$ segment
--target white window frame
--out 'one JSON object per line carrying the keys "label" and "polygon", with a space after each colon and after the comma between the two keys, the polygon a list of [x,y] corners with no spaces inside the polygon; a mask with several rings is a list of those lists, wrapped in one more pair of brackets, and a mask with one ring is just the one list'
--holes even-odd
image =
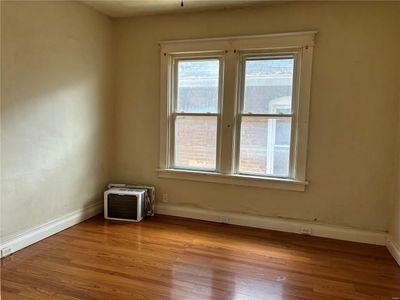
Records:
{"label": "white window frame", "polygon": [[[171,55],[171,79],[175,79],[174,84],[171,84],[170,105],[170,110],[169,117],[170,121],[169,128],[169,143],[170,147],[168,153],[167,152],[169,162],[168,167],[178,170],[186,170],[210,172],[216,172],[220,169],[219,165],[220,161],[221,129],[222,107],[222,99],[223,75],[224,64],[223,60],[224,52],[218,51],[217,52],[189,54],[183,54]],[[218,86],[218,109],[217,113],[192,113],[178,112],[177,109],[177,80],[176,80],[178,72],[177,71],[179,61],[186,61],[205,60],[207,59],[212,59],[219,60],[219,74],[220,74]],[[217,117],[217,130],[216,153],[216,165],[215,169],[204,169],[198,168],[196,169],[188,167],[178,166],[175,165],[175,149],[174,144],[175,135],[170,133],[175,132],[176,116],[186,116],[212,116]]]}
{"label": "white window frame", "polygon": [[[237,113],[238,119],[236,123],[237,128],[236,131],[236,145],[240,145],[241,121],[242,117],[266,117],[268,118],[291,117],[291,136],[289,164],[289,176],[286,178],[296,178],[296,174],[294,173],[296,161],[294,145],[298,141],[294,141],[291,139],[296,138],[296,132],[297,128],[294,118],[297,112],[296,109],[298,107],[297,82],[296,78],[298,78],[297,73],[299,69],[297,68],[298,56],[298,52],[295,50],[291,51],[286,49],[272,50],[266,50],[245,52],[239,51],[239,82],[238,86],[240,90],[238,94],[239,99]],[[294,59],[294,64],[293,81],[291,110],[290,114],[281,115],[276,113],[253,114],[243,113],[244,99],[245,69],[244,65],[247,59],[258,59],[256,58],[263,59],[261,58],[269,59],[292,58]],[[240,146],[235,153],[235,174],[243,175],[258,176],[253,174],[241,173],[239,169]],[[270,139],[275,136],[275,132],[272,134],[272,128],[268,127],[268,138]],[[267,178],[280,178],[277,176],[261,176]],[[268,147],[273,147],[272,143],[268,143]],[[268,161],[273,165],[273,159]]]}
{"label": "white window frame", "polygon": [[[189,40],[160,42],[161,53],[160,96],[161,101],[160,116],[160,164],[157,170],[160,178],[177,179],[279,189],[299,191],[304,191],[307,184],[306,173],[309,109],[310,98],[312,59],[316,31],[261,35]],[[290,167],[289,178],[272,177],[242,174],[238,174],[238,164],[241,108],[242,102],[242,82],[244,78],[241,72],[243,58],[258,56],[275,56],[295,57],[294,82],[292,97],[292,117]],[[174,61],[179,58],[208,57],[216,56],[220,57],[220,64],[221,78],[220,83],[217,146],[217,165],[215,171],[206,171],[190,169],[180,169],[174,168],[171,158],[173,154],[173,119],[176,115],[174,108],[175,102],[172,84],[174,65]]]}

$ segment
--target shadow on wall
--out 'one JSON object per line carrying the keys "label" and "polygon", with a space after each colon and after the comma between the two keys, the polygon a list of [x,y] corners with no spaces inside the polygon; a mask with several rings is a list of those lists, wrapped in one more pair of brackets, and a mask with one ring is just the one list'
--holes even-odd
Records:
{"label": "shadow on wall", "polygon": [[4,238],[30,227],[44,223],[101,199],[101,192],[109,175],[107,165],[110,111],[109,103],[110,93],[110,70],[111,24],[108,19],[77,3],[49,3],[8,2],[2,5],[2,83],[3,90],[1,107],[2,137],[2,220],[1,236]]}

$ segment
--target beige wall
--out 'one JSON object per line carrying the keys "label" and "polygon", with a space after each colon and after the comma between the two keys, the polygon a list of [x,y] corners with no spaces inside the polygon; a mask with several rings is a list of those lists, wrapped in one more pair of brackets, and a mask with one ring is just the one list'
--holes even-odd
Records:
{"label": "beige wall", "polygon": [[[399,86],[398,101],[399,123],[397,135],[397,159],[396,163],[397,171],[396,177],[394,197],[394,201],[391,218],[391,225],[389,231],[389,237],[397,246],[400,250],[400,83]],[[399,65],[399,74],[400,72],[400,63]],[[399,78],[399,84],[400,82],[400,76]]]}
{"label": "beige wall", "polygon": [[112,20],[81,4],[73,2],[2,1],[2,54],[1,58],[2,70],[1,120],[2,160],[1,168],[2,174],[2,229],[1,236],[5,239],[11,235],[79,209],[102,199],[102,190],[108,179],[108,152],[110,125],[111,99],[110,95],[112,68]]}
{"label": "beige wall", "polygon": [[[388,230],[394,170],[395,144],[397,117],[396,109],[397,71],[400,49],[400,3],[320,3],[294,3],[252,8],[174,15],[165,15],[120,19],[115,22],[117,84],[115,109],[117,118],[114,138],[113,181],[138,182],[156,184],[159,198],[164,191],[169,194],[170,204],[308,220],[316,219],[324,223],[344,225],[375,230]],[[158,179],[155,171],[158,166],[159,152],[159,51],[157,42],[163,40],[301,31],[303,30],[319,30],[315,50],[312,82],[308,165],[307,170],[310,184],[306,192],[293,192],[163,179]]]}
{"label": "beige wall", "polygon": [[392,219],[391,226],[389,232],[389,238],[398,246],[396,247],[400,247],[400,174],[398,174],[397,192],[395,196],[394,204],[392,214]]}

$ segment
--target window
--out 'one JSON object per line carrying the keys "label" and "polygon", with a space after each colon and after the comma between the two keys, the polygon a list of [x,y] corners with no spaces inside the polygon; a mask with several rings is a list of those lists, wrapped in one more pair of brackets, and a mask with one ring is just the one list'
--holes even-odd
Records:
{"label": "window", "polygon": [[271,57],[243,56],[242,82],[241,109],[239,114],[240,124],[239,168],[237,173],[244,174],[256,174],[262,176],[289,177],[292,115],[291,109],[292,101],[294,57]]}
{"label": "window", "polygon": [[315,32],[304,32],[269,35],[165,42],[161,43],[161,143],[159,176],[163,177],[294,190],[303,191],[307,183],[305,175],[309,100],[311,72],[311,61]]}
{"label": "window", "polygon": [[174,133],[171,151],[172,155],[171,166],[176,168],[215,171],[217,169],[217,140],[219,123],[220,107],[220,69],[221,65],[219,57],[192,57],[191,59],[175,58],[173,62],[174,68],[174,73],[173,77],[174,81],[173,103],[171,115],[173,119]]}

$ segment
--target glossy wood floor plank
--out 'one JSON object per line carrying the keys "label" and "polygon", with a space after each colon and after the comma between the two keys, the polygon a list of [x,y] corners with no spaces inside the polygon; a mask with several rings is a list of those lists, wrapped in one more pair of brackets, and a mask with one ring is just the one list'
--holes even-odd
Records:
{"label": "glossy wood floor plank", "polygon": [[157,216],[137,224],[105,221],[102,217],[98,216],[55,235],[2,260],[2,277],[1,288],[3,300],[75,299],[103,299],[107,300],[142,299],[212,299],[324,300],[343,299],[369,300],[380,299],[400,299],[400,269],[388,252],[385,247],[369,245],[221,224],[163,216]]}

